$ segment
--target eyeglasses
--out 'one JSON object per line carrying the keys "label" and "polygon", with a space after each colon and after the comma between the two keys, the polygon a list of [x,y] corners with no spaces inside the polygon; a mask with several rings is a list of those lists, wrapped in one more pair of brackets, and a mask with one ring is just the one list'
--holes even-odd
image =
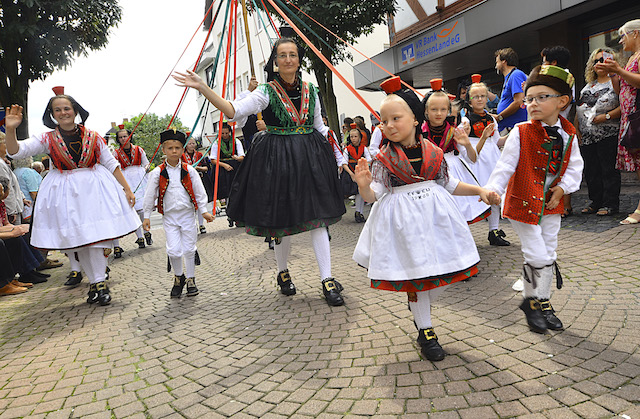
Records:
{"label": "eyeglasses", "polygon": [[542,94],[544,95],[540,95],[533,97],[525,97],[523,100],[524,103],[529,104],[533,103],[534,99],[537,103],[542,103],[546,102],[549,98],[560,97],[564,95],[558,94],[553,95],[549,94]]}
{"label": "eyeglasses", "polygon": [[604,63],[604,59],[603,57],[599,57],[601,58],[594,59],[594,64],[600,63]]}
{"label": "eyeglasses", "polygon": [[289,54],[279,54],[278,53],[277,58],[282,59],[290,58],[291,59],[296,59],[298,58],[298,54],[296,53],[291,53]]}
{"label": "eyeglasses", "polygon": [[486,95],[476,95],[478,96],[473,96],[469,98],[472,100],[483,100],[488,98],[488,96]]}

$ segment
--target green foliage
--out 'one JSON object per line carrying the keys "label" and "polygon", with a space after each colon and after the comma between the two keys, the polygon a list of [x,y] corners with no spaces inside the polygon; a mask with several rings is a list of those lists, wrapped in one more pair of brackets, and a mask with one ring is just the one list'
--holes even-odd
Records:
{"label": "green foliage", "polygon": [[[122,10],[117,0],[2,0],[0,7],[0,102],[5,106],[16,103],[26,108],[28,87],[31,81],[45,78],[55,70],[67,67],[76,56],[86,56],[92,50],[98,50],[106,45],[109,30],[120,22]],[[26,122],[20,127],[26,130]]]}
{"label": "green foliage", "polygon": [[[160,133],[166,130],[172,115],[167,115],[160,117],[153,113],[148,113],[136,129],[133,135],[134,143],[142,147],[150,160],[160,141]],[[130,121],[124,124],[126,129],[132,130],[144,115],[141,114],[130,119]],[[185,127],[177,117],[172,124],[173,127],[185,133],[189,128]],[[160,149],[151,163],[155,165],[159,164],[162,160],[162,150]]]}

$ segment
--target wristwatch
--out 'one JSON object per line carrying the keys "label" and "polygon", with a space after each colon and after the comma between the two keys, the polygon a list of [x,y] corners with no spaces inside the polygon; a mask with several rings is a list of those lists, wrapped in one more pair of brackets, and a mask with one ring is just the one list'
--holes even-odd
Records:
{"label": "wristwatch", "polygon": [[611,115],[607,112],[605,115],[606,120],[610,120],[611,119]]}
{"label": "wristwatch", "polygon": [[497,119],[498,122],[502,121],[505,118],[500,114],[498,114],[496,119]]}

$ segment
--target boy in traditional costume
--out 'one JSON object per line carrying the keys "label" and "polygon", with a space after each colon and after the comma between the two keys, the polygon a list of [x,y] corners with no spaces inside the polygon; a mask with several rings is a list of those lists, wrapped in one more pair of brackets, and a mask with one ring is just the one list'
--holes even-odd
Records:
{"label": "boy in traditional costume", "polygon": [[170,293],[170,297],[180,297],[186,284],[188,296],[194,296],[199,293],[195,280],[195,265],[199,263],[196,246],[198,231],[195,218],[195,211],[199,212],[209,223],[215,218],[206,210],[207,196],[199,174],[192,166],[181,160],[186,142],[185,134],[174,129],[170,129],[160,133],[162,148],[167,159],[153,170],[150,174],[144,201],[144,216],[143,227],[146,231],[150,230],[150,215],[157,201],[157,208],[159,213],[163,214],[163,225],[166,236],[166,247],[169,261],[168,270],[174,272],[174,284]]}
{"label": "boy in traditional costume", "polygon": [[488,181],[486,188],[502,194],[506,192],[503,215],[511,220],[512,226],[520,238],[524,257],[523,276],[525,280],[523,293],[524,299],[519,308],[525,313],[529,327],[535,332],[545,333],[547,329],[562,330],[564,325],[555,315],[550,303],[552,278],[555,269],[557,288],[561,288],[562,280],[556,259],[557,237],[561,223],[561,215],[564,210],[563,195],[575,192],[579,189],[582,177],[583,162],[579,149],[574,126],[560,115],[560,111],[571,101],[571,89],[575,80],[568,71],[556,66],[545,65],[534,68],[524,87],[525,100],[531,120],[516,125],[509,135],[500,159]]}

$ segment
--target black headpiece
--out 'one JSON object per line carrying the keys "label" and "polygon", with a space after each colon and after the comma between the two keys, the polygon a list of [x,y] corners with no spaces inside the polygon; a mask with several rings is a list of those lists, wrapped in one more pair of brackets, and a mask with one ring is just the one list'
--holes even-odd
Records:
{"label": "black headpiece", "polygon": [[52,102],[56,99],[63,98],[69,100],[76,114],[79,114],[81,118],[81,122],[83,126],[89,115],[89,112],[84,109],[73,97],[64,94],[64,87],[60,86],[55,86],[53,90],[55,94],[49,101],[42,118],[44,125],[49,128],[54,129],[59,125],[54,121],[53,116]]}
{"label": "black headpiece", "polygon": [[401,80],[399,76],[395,76],[380,83],[380,87],[388,94],[393,94],[398,96],[404,100],[414,114],[415,118],[418,122],[418,127],[420,127],[424,121],[424,105],[413,91],[407,88],[402,88]]}
{"label": "black headpiece", "polygon": [[182,132],[175,129],[168,129],[160,134],[160,142],[161,144],[169,140],[176,140],[181,142],[183,146],[186,144],[186,135]]}

